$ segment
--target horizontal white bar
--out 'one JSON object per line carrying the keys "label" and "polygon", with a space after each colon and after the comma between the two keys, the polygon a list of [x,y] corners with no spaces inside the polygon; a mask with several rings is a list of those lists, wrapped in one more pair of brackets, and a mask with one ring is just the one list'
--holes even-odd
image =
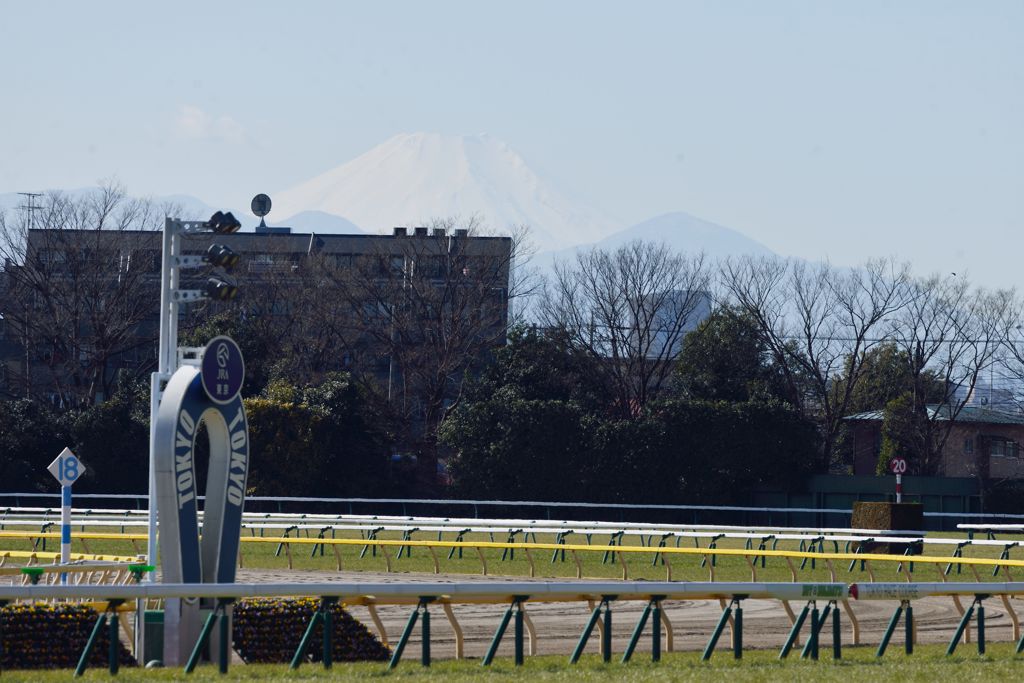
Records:
{"label": "horizontal white bar", "polygon": [[849,590],[850,596],[860,600],[913,600],[931,596],[976,595],[1015,595],[1024,594],[1024,582],[952,582],[906,583],[892,582],[894,583],[863,583],[851,585]]}

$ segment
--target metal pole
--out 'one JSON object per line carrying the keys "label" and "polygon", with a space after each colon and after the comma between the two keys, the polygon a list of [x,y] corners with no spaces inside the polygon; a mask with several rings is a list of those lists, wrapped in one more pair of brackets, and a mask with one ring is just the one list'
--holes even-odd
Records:
{"label": "metal pole", "polygon": [[905,605],[906,605],[904,614],[905,626],[905,651],[907,655],[911,655],[913,652],[914,643],[913,636],[914,625],[913,620],[913,609],[910,602],[906,601]]}
{"label": "metal pole", "polygon": [[880,642],[880,643],[876,652],[876,657],[882,657],[886,650],[904,608],[904,602],[901,603],[893,614]]}
{"label": "metal pole", "polygon": [[82,652],[73,676],[78,677],[82,675],[87,667],[98,636],[106,622],[107,617],[106,613],[102,613],[98,618]]}
{"label": "metal pole", "polygon": [[838,602],[833,603],[832,624],[833,648],[833,657],[837,660],[841,659],[841,636],[840,613]]}
{"label": "metal pole", "polygon": [[426,602],[421,603],[423,611],[421,627],[422,639],[421,664],[425,667],[429,667],[431,663],[430,636],[430,616]]}
{"label": "metal pole", "polygon": [[612,641],[612,613],[609,598],[605,598],[604,603],[604,628],[601,635],[602,635],[601,647],[602,651],[602,658],[605,663],[609,663],[611,659]]}
{"label": "metal pole", "polygon": [[702,660],[706,661],[710,659],[718,640],[728,621],[732,611],[732,603],[730,603],[723,611],[719,621],[716,626],[702,654]]}
{"label": "metal pole", "polygon": [[515,666],[522,666],[524,662],[524,616],[522,603],[517,601],[514,625],[514,662]]}
{"label": "metal pole", "polygon": [[491,644],[482,662],[482,666],[489,666],[492,662],[505,632],[513,614],[513,605],[510,605],[504,614],[502,619],[494,636]]}
{"label": "metal pole", "polygon": [[656,662],[660,661],[661,655],[661,608],[660,601],[654,601],[652,615],[653,620],[652,627],[652,661]]}
{"label": "metal pole", "polygon": [[228,613],[226,604],[221,602],[219,606],[220,612],[220,621],[219,625],[220,629],[219,646],[219,660],[218,662],[220,674],[227,674],[229,665],[230,639],[230,634]]}
{"label": "metal pole", "polygon": [[734,659],[742,659],[742,647],[743,643],[742,636],[743,614],[740,600],[735,600],[733,636]]}
{"label": "metal pole", "polygon": [[976,605],[972,603],[965,612],[947,648],[946,655],[949,656],[953,654],[973,614]]}
{"label": "metal pole", "polygon": [[325,670],[331,669],[333,662],[333,621],[332,606],[337,602],[337,598],[325,597],[321,602],[323,629],[322,656],[323,666]]}
{"label": "metal pole", "polygon": [[108,633],[109,641],[109,672],[113,675],[117,675],[119,668],[119,619],[117,611],[118,603],[111,602],[110,606],[111,612],[109,620],[109,629]]}
{"label": "metal pole", "polygon": [[986,647],[985,638],[985,613],[983,604],[980,597],[977,602],[976,622],[977,620],[977,641],[978,653],[984,656]]}
{"label": "metal pole", "polygon": [[[71,551],[71,523],[72,491],[70,485],[62,485],[61,490],[62,499],[61,516],[61,564],[67,565],[70,561]],[[67,584],[67,573],[62,573],[60,579],[61,584]]]}

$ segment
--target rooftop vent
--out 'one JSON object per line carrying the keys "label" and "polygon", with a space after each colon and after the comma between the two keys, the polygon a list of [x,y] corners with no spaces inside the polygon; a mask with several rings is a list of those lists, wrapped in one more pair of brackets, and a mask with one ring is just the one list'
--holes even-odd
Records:
{"label": "rooftop vent", "polygon": [[428,227],[415,227],[414,230],[416,236],[428,236]]}
{"label": "rooftop vent", "polygon": [[393,227],[393,235],[397,237],[400,236],[407,236],[407,227]]}
{"label": "rooftop vent", "polygon": [[436,237],[445,237],[446,235],[446,230],[443,228],[434,228],[433,231],[433,236]]}
{"label": "rooftop vent", "polygon": [[459,229],[455,229],[453,234],[457,237],[467,237],[469,234],[469,230],[464,228]]}

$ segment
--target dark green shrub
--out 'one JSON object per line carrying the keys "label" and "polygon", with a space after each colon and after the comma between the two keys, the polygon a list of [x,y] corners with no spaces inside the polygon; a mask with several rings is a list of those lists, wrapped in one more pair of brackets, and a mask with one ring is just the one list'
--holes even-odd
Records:
{"label": "dark green shrub", "polygon": [[[854,503],[851,524],[852,529],[900,530],[922,531],[924,527],[923,516],[923,506],[918,503],[909,503],[869,502],[859,501]],[[854,544],[865,552],[886,552],[894,554],[903,554],[908,548],[907,544],[875,542],[868,544]],[[920,546],[910,547],[911,553],[920,553]]]}

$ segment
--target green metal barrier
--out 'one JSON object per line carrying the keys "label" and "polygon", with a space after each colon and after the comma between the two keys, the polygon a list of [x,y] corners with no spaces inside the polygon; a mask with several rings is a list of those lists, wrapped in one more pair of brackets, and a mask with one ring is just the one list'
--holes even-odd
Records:
{"label": "green metal barrier", "polygon": [[706,661],[710,659],[721,635],[730,618],[733,617],[733,644],[734,658],[738,659],[742,658],[742,613],[741,600],[747,596],[735,595],[723,611],[721,616],[702,654],[702,660]]}
{"label": "green metal barrier", "polygon": [[312,616],[293,657],[290,664],[291,669],[297,669],[303,662],[317,624],[322,624],[323,662],[324,669],[332,669],[333,651],[333,606],[339,601],[337,596],[323,596],[321,600],[319,606]]}
{"label": "green metal barrier", "polygon": [[392,657],[387,668],[390,670],[396,667],[400,661],[406,645],[418,620],[422,616],[421,632],[422,636],[422,644],[421,665],[429,667],[431,658],[430,649],[430,617],[427,605],[437,599],[433,596],[420,596],[418,604],[411,615],[399,640],[395,647]]}
{"label": "green metal barrier", "polygon": [[604,662],[609,662],[611,655],[611,638],[612,616],[610,604],[617,596],[611,595],[603,595],[600,601],[593,611],[589,620],[570,658],[570,663],[577,663],[583,652],[593,630],[603,613],[604,619],[602,633],[602,657]]}
{"label": "green metal barrier", "polygon": [[119,669],[119,621],[117,608],[126,601],[119,599],[108,601],[106,609],[98,618],[82,652],[74,673],[75,678],[83,675],[87,667],[97,640],[104,626],[108,626],[108,636],[110,641],[108,656],[108,667],[111,674],[117,674]]}
{"label": "green metal barrier", "polygon": [[218,598],[215,606],[205,621],[196,643],[184,669],[186,674],[191,674],[195,669],[209,640],[214,624],[219,620],[218,666],[221,674],[226,674],[228,670],[230,657],[230,641],[229,617],[227,613],[228,607],[234,602],[234,598]]}
{"label": "green metal barrier", "polygon": [[499,646],[510,621],[514,616],[515,621],[514,628],[514,660],[516,666],[521,666],[523,662],[523,603],[529,596],[519,595],[512,598],[512,602],[504,614],[489,648],[482,662],[482,666],[490,666],[497,652]]}
{"label": "green metal barrier", "polygon": [[947,656],[953,655],[972,616],[976,615],[978,633],[977,638],[978,654],[985,654],[985,616],[983,600],[989,596],[986,594],[977,594],[971,605],[965,612],[951,640],[946,652]]}
{"label": "green metal barrier", "polygon": [[654,621],[652,625],[652,661],[660,661],[661,617],[661,602],[666,596],[657,595],[651,597],[640,617],[620,662],[627,663],[631,659],[649,617],[653,616]]}

